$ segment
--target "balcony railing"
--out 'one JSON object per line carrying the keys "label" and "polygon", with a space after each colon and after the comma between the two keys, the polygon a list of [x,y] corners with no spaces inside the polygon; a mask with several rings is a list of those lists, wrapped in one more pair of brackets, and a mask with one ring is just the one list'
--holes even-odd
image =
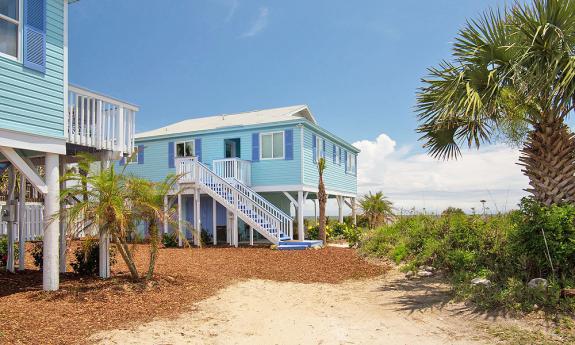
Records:
{"label": "balcony railing", "polygon": [[179,177],[179,183],[190,183],[195,181],[195,164],[196,157],[185,157],[183,158],[176,158],[175,161],[176,173]]}
{"label": "balcony railing", "polygon": [[228,159],[214,160],[212,170],[219,176],[225,179],[235,179],[239,181],[248,186],[251,186],[251,162],[237,158],[226,158]]}
{"label": "balcony railing", "polygon": [[78,145],[103,150],[107,150],[126,155],[132,154],[134,147],[135,125],[136,112],[140,109],[136,106],[75,86],[69,86],[67,118],[65,120],[65,130],[67,142]]}

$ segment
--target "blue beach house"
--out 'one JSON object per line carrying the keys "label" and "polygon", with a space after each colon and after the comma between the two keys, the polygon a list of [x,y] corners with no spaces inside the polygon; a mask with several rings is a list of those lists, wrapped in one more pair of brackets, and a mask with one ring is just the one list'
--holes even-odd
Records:
{"label": "blue beach house", "polygon": [[[24,270],[24,242],[29,239],[24,226],[31,223],[26,210],[27,189],[41,195],[45,223],[41,229],[44,243],[43,286],[45,290],[56,290],[59,286],[59,271],[65,271],[65,226],[56,218],[50,221],[50,217],[59,210],[60,175],[74,159],[76,153],[86,151],[99,155],[104,165],[121,157],[132,153],[134,149],[135,117],[138,110],[136,106],[68,83],[68,7],[72,0],[0,0],[0,168],[8,169],[9,183],[7,202],[3,205],[2,220],[7,222],[6,230],[9,243],[13,243],[17,234],[20,242],[19,270]],[[14,272],[13,246],[9,244],[9,261],[6,269]],[[109,276],[109,267],[101,267],[101,276]],[[22,186],[20,195],[14,195],[16,183]],[[21,181],[15,181],[16,171],[20,171]],[[44,174],[39,173],[38,167],[43,167]],[[105,41],[92,43],[105,45]],[[103,266],[108,260],[101,260]]]}
{"label": "blue beach house", "polygon": [[[343,220],[344,205],[351,207],[353,216],[357,187],[357,149],[334,134],[320,127],[307,106],[298,105],[287,107],[190,119],[136,135],[137,156],[127,162],[126,171],[153,180],[160,180],[170,173],[179,174],[179,192],[165,200],[166,206],[177,205],[180,222],[187,221],[196,229],[202,229],[214,244],[225,242],[235,246],[240,242],[254,243],[254,239],[281,245],[292,239],[304,239],[303,215],[304,201],[317,198],[318,184],[317,160],[323,156],[327,162],[324,177],[326,190],[330,198],[336,199],[339,207],[339,221]],[[169,232],[168,224],[164,224],[164,231]]]}

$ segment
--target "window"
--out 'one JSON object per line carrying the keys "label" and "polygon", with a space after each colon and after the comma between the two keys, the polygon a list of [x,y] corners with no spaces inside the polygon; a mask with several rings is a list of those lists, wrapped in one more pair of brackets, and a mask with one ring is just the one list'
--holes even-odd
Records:
{"label": "window", "polygon": [[192,141],[177,142],[176,145],[176,157],[180,158],[181,157],[191,157],[195,156],[195,143],[192,139]]}
{"label": "window", "polygon": [[276,132],[262,133],[260,136],[261,146],[260,153],[260,157],[262,160],[269,159],[284,159],[284,131]]}
{"label": "window", "polygon": [[16,58],[18,58],[19,44],[20,20],[20,8],[19,4],[20,0],[0,0],[0,53]]}
{"label": "window", "polygon": [[335,146],[335,164],[340,165],[341,165],[342,161],[341,156],[341,147],[337,146]]}
{"label": "window", "polygon": [[319,161],[320,158],[324,158],[325,160],[325,153],[324,148],[325,144],[325,140],[317,136],[316,135],[316,139],[315,147],[316,151],[315,158],[316,156],[316,161]]}
{"label": "window", "polygon": [[357,173],[356,172],[356,155],[349,152],[347,153],[346,172],[353,174]]}

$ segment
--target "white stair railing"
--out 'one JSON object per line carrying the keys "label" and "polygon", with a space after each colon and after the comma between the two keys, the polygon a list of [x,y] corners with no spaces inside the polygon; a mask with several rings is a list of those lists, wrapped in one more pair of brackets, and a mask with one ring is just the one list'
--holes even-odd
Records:
{"label": "white stair railing", "polygon": [[214,160],[212,164],[213,171],[219,176],[225,179],[236,179],[240,181],[245,185],[250,186],[251,184],[251,161],[243,160],[239,158],[225,158],[227,159]]}
{"label": "white stair railing", "polygon": [[[273,210],[273,205],[261,197],[261,200],[254,196],[249,194],[250,190],[246,188],[238,188],[218,175],[195,158],[180,159],[176,164],[181,183],[197,183],[202,189],[206,193],[230,210],[237,211],[238,216],[255,230],[259,232],[271,242],[276,244],[284,237],[290,237],[293,230],[291,219],[287,220],[284,216],[278,217],[280,210]],[[238,185],[242,186],[240,182]]]}

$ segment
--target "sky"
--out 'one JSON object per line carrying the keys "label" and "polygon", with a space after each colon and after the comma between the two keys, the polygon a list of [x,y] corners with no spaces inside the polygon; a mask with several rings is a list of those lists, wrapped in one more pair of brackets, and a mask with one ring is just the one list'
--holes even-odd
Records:
{"label": "sky", "polygon": [[452,41],[468,18],[473,18],[491,6],[501,6],[505,0],[437,0],[369,1],[319,0],[315,1],[181,0],[148,1],[140,0],[82,0],[69,7],[69,78],[72,83],[140,105],[137,121],[137,131],[144,131],[193,117],[302,104],[308,105],[321,126],[354,144],[362,150],[358,160],[358,187],[360,193],[382,190],[401,209],[418,208],[435,213],[448,206],[457,206],[469,210],[482,207],[478,200],[486,200],[491,212],[514,208],[528,183],[517,165],[518,150],[501,144],[484,147],[478,151],[464,152],[462,160],[446,162],[437,161],[425,155],[414,129],[418,126],[414,110],[416,92],[428,68],[449,57]]}

